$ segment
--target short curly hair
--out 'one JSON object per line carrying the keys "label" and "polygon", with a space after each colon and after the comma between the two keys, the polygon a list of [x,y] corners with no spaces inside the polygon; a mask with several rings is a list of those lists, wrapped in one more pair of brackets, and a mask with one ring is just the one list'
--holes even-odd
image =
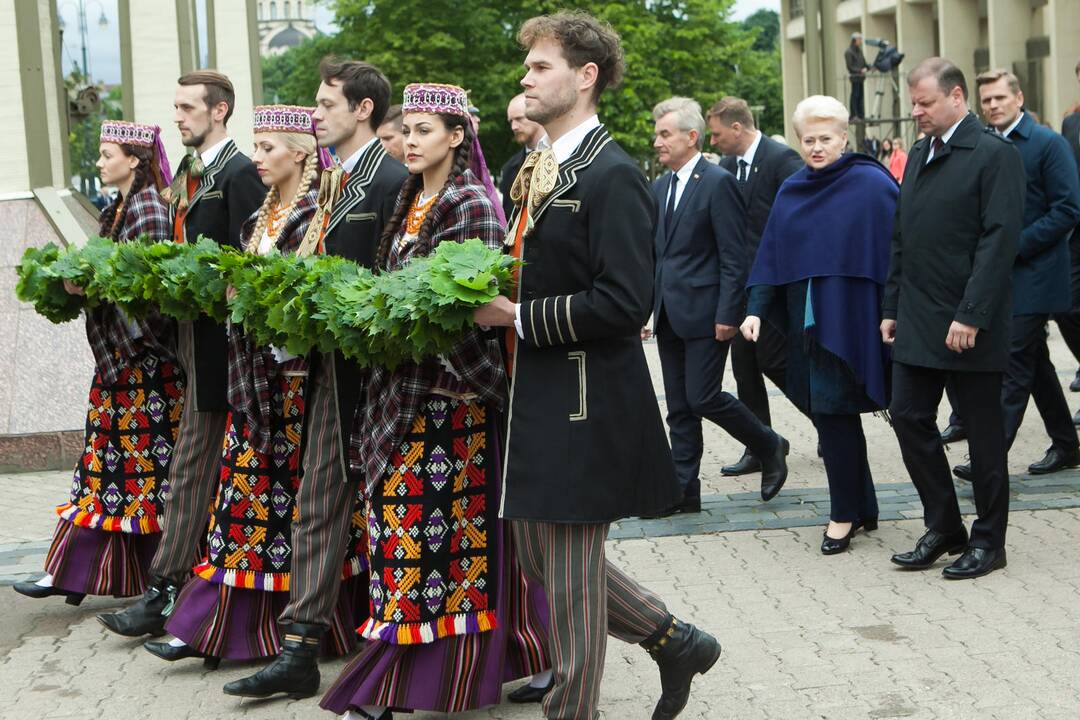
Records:
{"label": "short curly hair", "polygon": [[609,23],[598,19],[583,11],[574,10],[534,17],[526,21],[519,31],[518,40],[525,49],[531,49],[536,42],[547,39],[557,42],[561,47],[563,56],[571,67],[577,69],[593,62],[599,70],[592,100],[597,101],[606,88],[619,86],[625,74],[625,61],[619,34]]}

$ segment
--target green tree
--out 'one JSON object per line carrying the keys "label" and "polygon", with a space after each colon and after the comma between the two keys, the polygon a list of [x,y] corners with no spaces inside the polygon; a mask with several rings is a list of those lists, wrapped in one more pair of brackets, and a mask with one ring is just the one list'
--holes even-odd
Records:
{"label": "green tree", "polygon": [[311,105],[319,82],[317,67],[320,57],[331,52],[364,59],[381,68],[393,82],[396,99],[406,83],[416,81],[447,82],[464,86],[482,114],[481,135],[490,166],[497,168],[516,150],[505,117],[506,102],[519,91],[524,53],[516,41],[517,28],[529,17],[566,8],[582,8],[610,22],[621,34],[628,71],[623,86],[604,94],[599,114],[617,139],[629,153],[647,165],[653,159],[651,107],[671,95],[695,97],[706,108],[718,97],[738,91],[754,91],[753,104],[777,105],[776,113],[782,117],[779,93],[768,99],[769,74],[778,74],[778,60],[773,68],[766,53],[753,50],[761,30],[729,20],[733,0],[628,0],[624,2],[597,2],[538,0],[474,0],[466,5],[446,0],[336,0],[332,3],[339,31],[336,35],[316,38],[264,62],[264,94],[267,100]]}
{"label": "green tree", "polygon": [[[97,179],[99,174],[96,165],[99,155],[99,140],[102,121],[106,119],[122,119],[122,102],[120,85],[107,90],[99,84],[97,89],[101,97],[101,102],[97,111],[83,118],[70,118],[68,135],[70,171],[72,175],[79,178],[79,190],[93,200],[97,194]],[[77,66],[64,80],[68,98],[74,99],[80,90],[87,86],[86,80]]]}

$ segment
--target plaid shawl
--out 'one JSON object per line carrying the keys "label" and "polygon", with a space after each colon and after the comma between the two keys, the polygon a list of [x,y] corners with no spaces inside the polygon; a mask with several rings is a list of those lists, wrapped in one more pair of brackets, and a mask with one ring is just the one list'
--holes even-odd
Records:
{"label": "plaid shawl", "polygon": [[[104,385],[114,385],[121,370],[143,350],[150,350],[163,360],[175,360],[175,323],[151,309],[144,318],[132,320],[113,304],[103,304],[86,312],[86,334]],[[109,211],[122,202],[120,228],[117,236],[120,242],[127,242],[146,236],[153,241],[168,240],[172,234],[168,207],[154,186],[146,186],[124,200],[120,194],[102,214],[102,220],[113,214]],[[109,236],[113,227],[104,227],[104,221],[99,231],[102,236]],[[132,329],[137,327],[141,336]]]}
{"label": "plaid shawl", "polygon": [[[439,358],[429,358],[420,363],[406,363],[392,371],[382,367],[372,367],[367,387],[366,402],[357,409],[350,437],[350,466],[354,471],[366,473],[366,489],[369,495],[380,479],[391,454],[411,426],[421,405],[433,388],[443,387],[451,390],[472,392],[501,411],[506,399],[506,374],[497,340],[477,328],[464,333],[454,349],[444,357],[460,379],[460,383],[447,372]],[[442,242],[459,242],[478,237],[491,249],[502,250],[505,231],[490,200],[471,172],[467,172],[448,187],[431,211],[433,227],[432,249]],[[393,242],[386,269],[391,271],[401,268],[416,254],[416,242],[399,249],[398,241],[405,232],[402,226]],[[398,205],[412,200],[398,195]]]}
{"label": "plaid shawl", "polygon": [[[230,324],[228,335],[229,348],[227,397],[230,407],[243,414],[252,432],[251,444],[261,453],[269,453],[272,447],[271,420],[273,413],[271,406],[272,383],[276,381],[279,370],[278,363],[269,347],[258,347],[243,333],[242,328]],[[312,189],[293,206],[276,241],[276,249],[283,254],[295,252],[300,245],[317,208],[318,189]],[[247,246],[259,214],[257,210],[242,226],[241,233],[242,246]]]}

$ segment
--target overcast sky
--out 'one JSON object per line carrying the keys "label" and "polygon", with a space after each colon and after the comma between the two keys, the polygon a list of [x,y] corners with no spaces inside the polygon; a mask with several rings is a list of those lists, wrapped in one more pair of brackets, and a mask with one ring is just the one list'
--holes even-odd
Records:
{"label": "overcast sky", "polygon": [[[112,84],[120,82],[119,33],[117,18],[117,0],[88,0],[86,4],[88,32],[87,53],[92,79]],[[59,15],[64,23],[62,56],[64,75],[70,72],[74,63],[82,64],[81,57],[82,51],[76,7],[77,3],[70,0],[58,0]],[[733,17],[740,20],[759,9],[766,8],[779,11],[780,0],[736,0]],[[315,19],[317,27],[324,32],[332,30],[332,14],[326,7],[316,7]],[[205,13],[205,0],[198,0],[200,15]],[[107,23],[104,27],[99,24],[103,13]],[[200,43],[205,54],[205,36]]]}

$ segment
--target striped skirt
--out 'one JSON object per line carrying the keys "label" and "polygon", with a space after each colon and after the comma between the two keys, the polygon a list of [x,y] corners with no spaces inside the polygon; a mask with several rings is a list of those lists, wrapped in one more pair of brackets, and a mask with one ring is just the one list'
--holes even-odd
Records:
{"label": "striped skirt", "polygon": [[145,351],[121,368],[114,384],[106,386],[99,373],[95,373],[89,397],[84,451],[74,472],[69,502],[57,507],[59,518],[44,569],[54,576],[54,586],[74,592],[122,597],[141,594],[145,589],[149,567],[160,537],[164,495],[168,489],[168,473],[183,407],[184,379],[179,367]]}

